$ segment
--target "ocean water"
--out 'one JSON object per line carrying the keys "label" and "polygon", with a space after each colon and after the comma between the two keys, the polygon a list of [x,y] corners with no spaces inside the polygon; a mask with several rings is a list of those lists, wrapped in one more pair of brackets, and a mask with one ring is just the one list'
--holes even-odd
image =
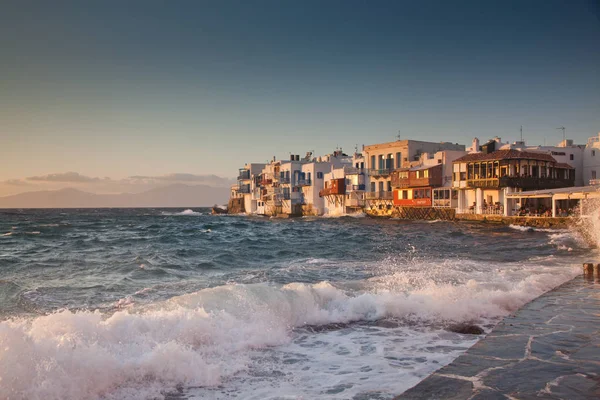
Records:
{"label": "ocean water", "polygon": [[595,254],[576,233],[564,230],[543,230],[449,222],[413,222],[359,218],[309,218],[282,220],[257,217],[209,215],[209,209],[117,209],[113,210],[0,210],[0,399],[8,399],[360,399],[391,399],[457,357],[481,337],[448,332],[447,325],[457,322],[475,322],[489,331],[500,319],[536,297],[580,273],[581,263]]}

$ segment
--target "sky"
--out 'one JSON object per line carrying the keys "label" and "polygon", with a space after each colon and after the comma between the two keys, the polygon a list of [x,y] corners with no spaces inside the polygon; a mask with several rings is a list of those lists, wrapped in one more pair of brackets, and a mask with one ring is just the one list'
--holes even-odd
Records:
{"label": "sky", "polygon": [[231,179],[246,162],[263,162],[275,156],[283,158],[308,151],[326,155],[338,146],[349,152],[363,145],[395,140],[400,131],[401,138],[469,144],[475,135],[483,140],[499,135],[504,141],[517,141],[521,124],[528,144],[557,144],[562,138],[561,125],[566,127],[567,137],[581,143],[600,132],[600,0],[456,1],[307,1],[276,0],[272,1],[17,1],[3,1],[0,27],[0,196],[47,187],[83,186],[94,192],[136,191],[140,176],[156,182],[203,182],[215,175]]}

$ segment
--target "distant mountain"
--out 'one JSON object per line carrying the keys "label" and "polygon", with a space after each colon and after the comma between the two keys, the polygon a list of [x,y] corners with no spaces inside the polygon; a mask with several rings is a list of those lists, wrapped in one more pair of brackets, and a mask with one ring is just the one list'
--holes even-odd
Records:
{"label": "distant mountain", "polygon": [[229,195],[229,188],[215,187],[204,185],[194,185],[174,184],[135,194],[128,193],[116,194],[94,194],[70,188],[52,191],[43,191],[27,192],[5,197],[0,197],[0,208],[88,208],[121,207],[193,207],[219,205],[226,203]]}

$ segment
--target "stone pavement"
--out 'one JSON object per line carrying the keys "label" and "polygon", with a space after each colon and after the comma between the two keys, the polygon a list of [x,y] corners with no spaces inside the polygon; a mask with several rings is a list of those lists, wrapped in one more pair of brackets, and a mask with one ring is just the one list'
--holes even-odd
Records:
{"label": "stone pavement", "polygon": [[514,315],[506,318],[488,335],[455,360],[395,399],[401,400],[426,399],[520,399],[600,399],[600,282],[580,276],[545,294],[526,305]]}

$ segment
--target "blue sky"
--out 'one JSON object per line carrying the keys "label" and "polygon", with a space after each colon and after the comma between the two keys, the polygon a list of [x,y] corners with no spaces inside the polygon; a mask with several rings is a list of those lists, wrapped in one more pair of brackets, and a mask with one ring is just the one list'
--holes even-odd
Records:
{"label": "blue sky", "polygon": [[600,7],[597,1],[397,1],[56,1],[15,1],[4,3],[0,15],[0,116],[1,154],[5,168],[0,169],[0,180],[74,171],[86,176],[119,179],[134,175],[155,176],[172,173],[235,175],[239,165],[311,150],[325,154],[339,145],[350,152],[357,145],[394,140],[399,129],[403,138],[469,143],[474,136],[484,139],[497,135],[506,140],[517,140],[521,124],[528,144],[558,143],[562,134],[555,127],[567,126],[567,136],[581,142],[600,131]]}

